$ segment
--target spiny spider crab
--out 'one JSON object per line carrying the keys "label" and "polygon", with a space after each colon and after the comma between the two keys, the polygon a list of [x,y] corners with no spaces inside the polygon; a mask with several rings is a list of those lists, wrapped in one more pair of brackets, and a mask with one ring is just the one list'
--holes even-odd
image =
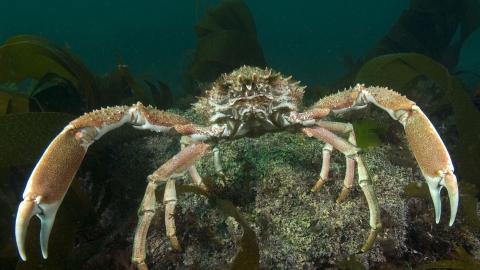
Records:
{"label": "spiny spider crab", "polygon": [[[443,186],[447,188],[451,211],[449,225],[454,224],[459,198],[456,178],[450,157],[441,139],[432,124],[416,104],[388,88],[357,86],[322,99],[306,110],[300,110],[305,87],[300,87],[298,82],[291,82],[291,77],[286,78],[271,69],[244,66],[228,74],[223,74],[194,106],[206,126],[194,124],[179,116],[137,103],[131,107],[125,106],[106,108],[86,114],[71,122],[51,143],[32,172],[23,195],[24,200],[20,203],[16,219],[16,240],[21,259],[26,260],[24,242],[29,221],[34,214],[41,219],[40,239],[43,257],[47,258],[49,235],[59,206],[90,145],[106,133],[128,122],[136,128],[172,134],[179,133],[184,135],[181,140],[182,150],[149,176],[146,191],[138,213],[139,219],[135,235],[132,261],[139,269],[146,269],[145,258],[145,242],[149,225],[155,213],[155,189],[160,185],[166,185],[164,198],[166,230],[174,248],[181,250],[177,237],[173,215],[177,200],[174,180],[188,171],[196,185],[206,190],[196,169],[195,162],[211,149],[214,155],[214,167],[217,174],[224,179],[217,144],[246,137],[258,137],[267,133],[282,132],[301,133],[325,141],[320,178],[311,191],[318,190],[327,179],[329,171],[331,153],[335,147],[346,156],[346,170],[343,189],[336,202],[343,201],[353,184],[356,163],[359,177],[358,182],[366,198],[370,214],[370,233],[361,250],[365,251],[371,248],[378,233],[382,226],[379,207],[370,179],[357,147],[352,125],[347,123],[327,122],[320,120],[329,115],[363,108],[372,103],[389,113],[391,117],[403,124],[410,145],[429,187],[435,210],[436,223],[440,220],[441,208],[440,191]],[[347,141],[335,134],[348,134]]]}

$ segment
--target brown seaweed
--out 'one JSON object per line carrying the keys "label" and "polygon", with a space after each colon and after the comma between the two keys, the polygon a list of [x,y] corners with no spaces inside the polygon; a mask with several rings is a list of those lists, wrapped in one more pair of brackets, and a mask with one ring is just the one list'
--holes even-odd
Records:
{"label": "brown seaweed", "polygon": [[241,0],[229,0],[227,1],[221,1],[220,5],[207,10],[205,16],[194,28],[194,32],[199,38],[194,59],[189,62],[184,80],[185,91],[194,96],[199,94],[193,92],[192,81],[210,82],[217,78],[220,74],[230,72],[234,69],[244,65],[249,65],[262,67],[266,67],[266,61],[263,54],[263,51],[257,39],[257,33],[254,19],[246,4]]}
{"label": "brown seaweed", "polygon": [[452,269],[459,269],[474,270],[480,268],[480,261],[476,259],[471,255],[466,252],[464,248],[453,243],[455,250],[460,258],[460,260],[444,260],[426,264],[417,267],[414,269],[437,269],[441,268]]}

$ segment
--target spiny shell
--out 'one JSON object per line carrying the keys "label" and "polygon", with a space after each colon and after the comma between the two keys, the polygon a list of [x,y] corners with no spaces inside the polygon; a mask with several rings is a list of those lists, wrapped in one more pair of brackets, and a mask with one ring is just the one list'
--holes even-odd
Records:
{"label": "spiny shell", "polygon": [[[252,108],[265,107],[265,111],[274,112],[279,110],[286,111],[300,111],[305,87],[299,87],[299,82],[291,83],[291,77],[285,78],[279,73],[275,72],[271,69],[263,69],[256,67],[244,66],[227,74],[221,75],[213,84],[212,89],[206,91],[204,95],[200,97],[194,107],[202,118],[205,124],[211,124],[225,117],[233,118],[237,119],[238,114],[247,111],[245,108]],[[220,113],[223,117],[218,117]]]}

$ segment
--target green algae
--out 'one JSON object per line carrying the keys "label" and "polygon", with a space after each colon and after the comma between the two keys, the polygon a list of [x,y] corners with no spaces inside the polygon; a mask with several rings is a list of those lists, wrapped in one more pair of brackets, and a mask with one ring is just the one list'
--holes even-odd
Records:
{"label": "green algae", "polygon": [[362,148],[373,147],[377,147],[383,144],[382,143],[379,137],[385,134],[389,126],[381,127],[377,121],[370,120],[366,120],[358,120],[353,122],[353,127],[355,132],[356,142],[358,147]]}

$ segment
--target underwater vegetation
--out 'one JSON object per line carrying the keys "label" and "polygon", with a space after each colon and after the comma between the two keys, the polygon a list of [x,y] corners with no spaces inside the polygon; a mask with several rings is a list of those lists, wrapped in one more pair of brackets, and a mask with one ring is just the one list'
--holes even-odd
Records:
{"label": "underwater vegetation", "polygon": [[[322,158],[318,150],[324,143],[308,138],[301,144],[297,136],[290,134],[272,134],[258,139],[247,139],[219,145],[222,156],[223,169],[228,178],[225,183],[217,178],[213,166],[213,155],[207,155],[197,164],[199,172],[206,180],[206,184],[217,199],[213,200],[192,190],[183,190],[183,185],[192,184],[188,176],[178,181],[177,185],[183,192],[178,197],[176,216],[177,233],[183,252],[176,252],[165,235],[163,207],[158,208],[147,239],[147,254],[150,268],[181,269],[223,269],[231,267],[240,250],[252,252],[251,258],[258,258],[253,247],[246,250],[240,246],[242,237],[246,237],[242,223],[221,210],[218,198],[231,202],[254,233],[260,260],[251,261],[263,269],[291,269],[296,268],[335,269],[339,262],[357,252],[365,240],[369,217],[364,196],[356,184],[344,203],[336,204],[335,200],[342,187],[344,157],[336,152],[332,159],[332,181],[327,183],[317,192],[310,194],[309,190],[317,179],[319,166]],[[420,171],[395,165],[400,146],[384,145],[379,147],[365,149],[364,156],[370,171],[380,203],[385,230],[371,251],[356,255],[356,260],[369,269],[385,269],[385,265],[398,267],[393,269],[407,269],[430,262],[448,258],[449,252],[443,248],[452,240],[476,255],[480,251],[471,244],[478,235],[467,223],[462,214],[452,228],[447,226],[447,217],[443,217],[440,225],[435,224],[430,198],[420,199],[405,197],[403,191],[405,184],[423,181]],[[110,180],[121,187],[114,187],[115,196],[132,198],[143,192],[129,183],[144,177],[167,159],[166,154],[168,146],[177,145],[176,139],[168,136],[144,138],[118,148],[116,160],[121,168]],[[116,241],[113,247],[106,247],[110,251],[130,249],[133,240],[134,226],[133,222],[118,238],[124,237],[122,242]],[[87,262],[87,269],[106,267],[105,253],[100,253]],[[125,210],[118,209],[117,203],[112,203],[103,219],[120,220],[117,215]],[[158,190],[157,202],[162,203],[162,191]],[[140,158],[131,164],[127,164],[133,155]],[[431,241],[424,246],[418,246],[417,242]],[[122,190],[121,186],[130,187],[128,191]],[[186,116],[193,115],[194,111],[189,111]],[[412,248],[419,253],[411,253]],[[147,155],[142,157],[135,153]]]}
{"label": "underwater vegetation", "polygon": [[[453,70],[458,63],[461,48],[470,35],[477,30],[480,25],[480,2],[476,0],[450,1],[446,0],[433,1],[426,0],[412,0],[408,10],[404,10],[397,21],[381,41],[371,49],[364,59],[364,63],[378,56],[390,54],[407,53],[416,53],[424,55],[441,64],[449,70]],[[457,40],[454,38],[458,30],[460,34]]]}
{"label": "underwater vegetation", "polygon": [[453,269],[459,269],[474,270],[480,268],[480,260],[476,259],[466,252],[464,248],[455,244],[453,244],[457,253],[461,260],[444,260],[431,263],[422,265],[415,268],[416,269],[436,269],[440,268]]}
{"label": "underwater vegetation", "polygon": [[218,6],[206,10],[205,15],[194,27],[193,31],[199,39],[196,46],[194,58],[188,62],[186,70],[183,75],[183,84],[184,92],[177,97],[177,105],[182,109],[188,109],[191,103],[196,101],[195,96],[200,95],[204,91],[206,86],[224,73],[229,73],[243,65],[263,67],[267,67],[267,63],[264,57],[262,48],[257,39],[257,32],[254,18],[247,6],[242,0],[232,0],[228,1],[221,1]]}
{"label": "underwater vegetation", "polygon": [[[67,49],[56,45],[41,37],[29,35],[20,35],[8,39],[0,49],[0,63],[2,67],[0,71],[0,84],[11,84],[15,87],[2,88],[2,92],[6,91],[36,100],[38,108],[29,108],[33,111],[63,111],[68,113],[77,114],[107,106],[122,104],[130,104],[137,100],[150,105],[165,109],[172,106],[172,95],[168,87],[158,82],[160,87],[156,86],[150,82],[156,79],[146,75],[132,76],[127,66],[123,65],[121,55],[116,55],[118,68],[112,71],[109,76],[101,77],[93,75],[79,58]],[[18,85],[27,79],[33,79],[28,88],[24,89]],[[62,98],[63,108],[60,103],[50,107],[51,103],[56,101],[55,98]],[[65,96],[56,97],[60,94]],[[148,84],[146,86],[139,83]],[[70,111],[65,111],[68,107]]]}
{"label": "underwater vegetation", "polygon": [[[337,87],[349,86],[359,83],[386,86],[400,93],[417,102],[431,120],[434,114],[439,122],[453,115],[454,124],[445,129],[449,132],[443,135],[453,159],[456,171],[462,179],[470,183],[480,186],[480,123],[480,112],[473,104],[472,97],[467,94],[461,82],[451,74],[457,73],[454,69],[458,63],[461,47],[471,34],[480,27],[480,2],[476,0],[466,0],[459,3],[447,1],[410,0],[410,9],[404,11],[400,17],[381,41],[369,51],[363,60],[354,61],[348,54],[345,58],[345,62],[350,72],[336,83]],[[372,136],[383,136],[371,131],[368,138],[356,138],[360,141],[371,141]],[[460,36],[456,39],[455,34],[458,30]],[[363,119],[355,119],[353,123],[360,121]],[[455,138],[453,142],[448,138]]]}

